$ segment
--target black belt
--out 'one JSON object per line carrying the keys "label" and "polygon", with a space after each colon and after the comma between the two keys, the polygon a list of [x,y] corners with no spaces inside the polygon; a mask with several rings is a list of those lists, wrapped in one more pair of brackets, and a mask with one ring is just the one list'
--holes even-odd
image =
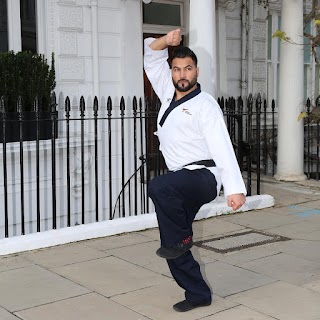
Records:
{"label": "black belt", "polygon": [[186,165],[183,167],[187,166],[192,165],[202,165],[206,167],[215,167],[216,165],[214,161],[215,160],[209,159],[211,160],[202,160],[193,162]]}

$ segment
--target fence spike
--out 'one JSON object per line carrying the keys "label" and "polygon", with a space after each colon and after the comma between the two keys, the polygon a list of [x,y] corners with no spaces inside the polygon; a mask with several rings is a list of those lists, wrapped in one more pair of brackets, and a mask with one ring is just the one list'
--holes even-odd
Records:
{"label": "fence spike", "polygon": [[122,95],[120,102],[120,109],[121,113],[119,113],[123,116],[124,115],[125,107],[125,103],[124,98]]}
{"label": "fence spike", "polygon": [[56,107],[57,105],[56,100],[56,96],[55,92],[52,92],[51,97],[51,112],[56,112]]}
{"label": "fence spike", "polygon": [[145,111],[147,112],[149,110],[150,104],[149,97],[147,97],[149,96],[145,97]]}
{"label": "fence spike", "polygon": [[22,113],[23,112],[22,107],[22,97],[20,96],[18,96],[17,105],[17,112]]}
{"label": "fence spike", "polygon": [[309,115],[310,114],[311,102],[309,98],[307,100],[307,114]]}
{"label": "fence spike", "polygon": [[70,100],[68,95],[65,100],[65,110],[68,115],[70,111]]}
{"label": "fence spike", "polygon": [[80,109],[81,115],[83,115],[85,110],[85,101],[83,96],[81,96],[80,101]]}
{"label": "fence spike", "polygon": [[98,99],[96,95],[93,102],[93,110],[95,113],[96,115],[98,111]]}
{"label": "fence spike", "polygon": [[223,96],[222,95],[221,100],[220,104],[221,102],[220,107],[223,112],[224,111],[225,105],[225,101]]}
{"label": "fence spike", "polygon": [[256,110],[259,111],[261,110],[261,106],[262,102],[260,93],[257,94],[256,103]]}
{"label": "fence spike", "polygon": [[110,96],[109,96],[107,100],[107,106],[108,116],[111,116],[112,106],[112,100]]}
{"label": "fence spike", "polygon": [[133,110],[135,114],[137,111],[137,100],[136,96],[134,96],[133,101]]}
{"label": "fence spike", "polygon": [[1,113],[5,113],[5,107],[4,96],[1,96],[0,101],[0,111]]}
{"label": "fence spike", "polygon": [[37,95],[34,100],[33,109],[38,115],[39,109],[39,100]]}

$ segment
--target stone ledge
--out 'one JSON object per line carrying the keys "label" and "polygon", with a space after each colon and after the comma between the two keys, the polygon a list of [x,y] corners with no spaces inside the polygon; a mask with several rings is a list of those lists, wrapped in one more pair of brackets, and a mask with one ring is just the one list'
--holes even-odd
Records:
{"label": "stone ledge", "polygon": [[[79,241],[137,231],[158,227],[157,221],[155,212],[147,214],[128,217],[76,226],[26,235],[13,237],[0,240],[0,255],[6,255],[19,252],[27,251],[60,245]],[[236,211],[232,211],[228,206],[224,197],[220,197],[202,207],[197,215],[195,220],[199,220],[211,217],[238,212],[242,212],[270,207],[274,206],[274,198],[269,195],[257,195],[253,196],[248,196],[245,205],[240,209]]]}

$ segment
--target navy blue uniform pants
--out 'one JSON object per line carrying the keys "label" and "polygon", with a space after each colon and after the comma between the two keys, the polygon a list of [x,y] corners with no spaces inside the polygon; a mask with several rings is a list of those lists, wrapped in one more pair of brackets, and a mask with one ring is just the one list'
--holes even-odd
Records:
{"label": "navy blue uniform pants", "polygon": [[[160,233],[161,245],[167,247],[172,246],[193,235],[192,226],[195,217],[201,206],[215,199],[217,195],[215,176],[208,170],[204,169],[190,170],[184,169],[158,176],[151,180],[149,186],[149,195],[155,206]],[[196,303],[203,303],[211,301],[211,293],[210,289],[202,277],[199,264],[194,258],[190,250],[181,256],[175,259],[167,260],[168,265],[172,274],[178,285],[185,290],[185,296],[187,300]]]}

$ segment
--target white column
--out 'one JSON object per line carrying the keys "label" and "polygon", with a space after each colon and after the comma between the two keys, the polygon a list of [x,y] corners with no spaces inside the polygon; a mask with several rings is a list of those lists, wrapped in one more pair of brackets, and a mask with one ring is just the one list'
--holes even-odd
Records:
{"label": "white column", "polygon": [[207,92],[216,98],[217,77],[216,58],[216,52],[217,48],[216,43],[216,29],[215,0],[190,0],[190,23],[189,46],[196,54],[198,58],[198,64],[200,72],[198,80],[202,87],[202,90]]}
{"label": "white column", "polygon": [[100,98],[99,89],[99,57],[98,36],[98,4],[97,0],[91,0],[91,16],[92,38],[92,50],[93,68],[92,73],[93,71],[93,96],[97,96],[98,100]]}
{"label": "white column", "polygon": [[[304,142],[303,121],[298,121],[298,116],[302,110],[304,94],[303,96],[304,77],[303,68],[304,59],[303,52],[303,46],[289,43],[282,41],[280,45],[280,80],[278,126],[277,172],[275,176],[276,180],[295,181],[304,180],[305,178],[303,167],[304,167]],[[282,0],[282,24],[281,29],[286,32],[287,36],[291,38],[293,42],[300,44],[303,43],[303,0]]]}

